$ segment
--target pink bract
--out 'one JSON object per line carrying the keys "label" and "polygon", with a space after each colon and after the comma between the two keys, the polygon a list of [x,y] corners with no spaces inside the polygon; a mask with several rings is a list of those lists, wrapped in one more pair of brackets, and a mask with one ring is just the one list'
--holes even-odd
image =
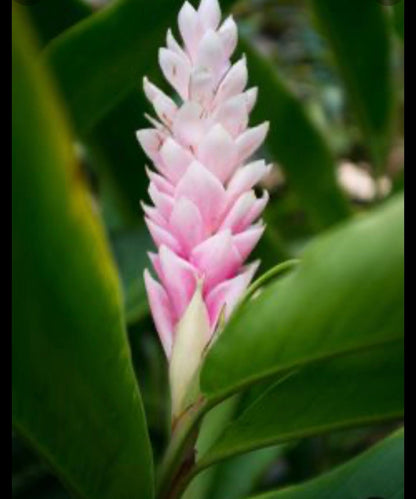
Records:
{"label": "pink bract", "polygon": [[268,122],[248,128],[248,119],[257,97],[257,88],[245,89],[247,82],[247,69],[245,57],[231,65],[230,58],[237,44],[237,27],[231,15],[221,25],[221,12],[217,0],[202,0],[196,11],[187,1],[180,10],[178,21],[183,47],[176,41],[169,29],[165,47],[159,50],[159,63],[165,77],[180,97],[179,105],[144,77],[144,92],[153,106],[158,119],[152,119],[153,128],[139,130],[136,135],[142,147],[155,166],[155,171],[147,170],[150,181],[149,194],[154,206],[143,205],[147,225],[158,250],[149,255],[159,282],[146,269],[144,277],[152,315],[167,357],[170,358],[175,337],[175,328],[191,301],[198,280],[202,281],[203,298],[209,319],[211,334],[215,331],[221,312],[228,318],[250,282],[258,266],[258,261],[244,266],[245,261],[263,233],[264,227],[259,218],[268,200],[267,191],[259,199],[252,188],[269,172],[269,166],[262,160],[246,162],[263,141],[267,133]]}

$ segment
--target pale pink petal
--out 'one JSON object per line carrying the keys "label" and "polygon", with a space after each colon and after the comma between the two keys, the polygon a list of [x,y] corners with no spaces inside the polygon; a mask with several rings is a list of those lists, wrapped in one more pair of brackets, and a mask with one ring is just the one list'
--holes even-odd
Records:
{"label": "pale pink petal", "polygon": [[232,16],[229,16],[223,23],[218,31],[219,36],[223,45],[225,56],[228,58],[234,51],[236,47],[237,43],[237,39],[238,33],[237,26]]}
{"label": "pale pink petal", "polygon": [[189,91],[189,99],[197,103],[202,107],[208,107],[211,103],[214,96],[214,80],[213,75],[211,71],[205,68],[197,68],[192,71],[190,78]]}
{"label": "pale pink petal", "polygon": [[160,150],[160,154],[165,166],[164,173],[172,183],[176,184],[184,174],[193,159],[193,155],[186,149],[179,145],[176,141],[169,137],[164,143]]}
{"label": "pale pink petal", "polygon": [[195,148],[206,132],[206,128],[203,119],[204,112],[202,107],[195,102],[188,101],[180,108],[176,115],[173,125],[173,133],[176,139],[183,145],[187,147]]}
{"label": "pale pink petal", "polygon": [[167,246],[177,253],[181,253],[181,247],[179,243],[175,238],[169,231],[158,225],[153,221],[146,217],[145,216],[145,221],[153,240],[155,244],[158,248],[163,245]]}
{"label": "pale pink petal", "polygon": [[236,248],[233,246],[231,233],[228,229],[216,234],[203,242],[195,248],[192,252],[190,260],[193,265],[198,268],[202,275],[204,280],[204,291],[207,292],[214,286],[223,280],[229,278],[237,271],[241,264],[242,260]]}
{"label": "pale pink petal", "polygon": [[263,233],[265,228],[264,225],[255,225],[250,227],[242,232],[233,236],[233,242],[239,253],[243,261],[247,259],[251,252],[257,244]]}
{"label": "pale pink petal", "polygon": [[248,114],[244,94],[240,94],[235,96],[220,104],[213,115],[213,119],[221,123],[226,130],[234,137],[237,137],[247,127],[248,121]]}
{"label": "pale pink petal", "polygon": [[176,189],[175,199],[179,199],[183,197],[188,199],[196,205],[200,212],[204,221],[205,229],[206,233],[211,233],[217,227],[225,205],[225,191],[220,181],[199,162],[195,161],[188,167],[188,170],[179,182]]}
{"label": "pale pink petal", "polygon": [[164,138],[167,136],[165,125],[155,118],[147,113],[144,113],[145,118],[153,125],[155,129],[156,129],[162,134]]}
{"label": "pale pink petal", "polygon": [[259,265],[259,262],[254,262],[248,266],[242,273],[230,279],[220,283],[208,293],[205,299],[210,319],[210,325],[214,331],[220,314],[224,308],[225,315],[225,319],[228,319],[233,310],[238,303],[254,275]]}
{"label": "pale pink petal", "polygon": [[223,49],[223,46],[219,37],[214,31],[208,30],[203,37],[199,45],[195,62],[197,66],[205,68],[220,76],[223,72],[226,59]]}
{"label": "pale pink petal", "polygon": [[220,226],[220,230],[229,229],[234,233],[238,232],[244,228],[244,222],[250,212],[252,208],[256,202],[256,197],[254,191],[250,190],[250,191],[243,193],[232,206]]}
{"label": "pale pink petal", "polygon": [[179,44],[173,35],[171,30],[170,28],[167,32],[166,41],[167,48],[174,52],[187,63],[190,64],[190,60],[187,54],[186,53]]}
{"label": "pale pink petal", "polygon": [[239,157],[240,163],[244,161],[255,152],[264,140],[267,134],[269,127],[269,123],[265,122],[255,127],[249,128],[236,139],[236,143],[239,153]]}
{"label": "pale pink petal", "polygon": [[197,46],[203,32],[198,14],[189,2],[186,1],[179,12],[178,21],[179,30],[187,51],[193,60],[195,56]]}
{"label": "pale pink petal", "polygon": [[232,138],[227,131],[223,128],[220,123],[210,129],[199,145],[197,152],[197,158],[205,166],[222,182],[226,182],[236,166],[237,158],[237,149]]}
{"label": "pale pink petal", "polygon": [[215,106],[222,102],[242,92],[246,86],[247,80],[247,68],[245,56],[236,63],[230,68],[228,72],[223,79],[217,91],[215,98]]}
{"label": "pale pink petal", "polygon": [[161,268],[160,259],[158,253],[155,253],[151,251],[147,252],[148,256],[157,275],[161,282],[162,282],[163,278],[163,276]]}
{"label": "pale pink petal", "polygon": [[216,30],[220,22],[221,18],[221,12],[218,0],[201,0],[198,10],[198,14],[201,24],[207,29]]}
{"label": "pale pink petal", "polygon": [[174,193],[174,186],[165,178],[157,173],[151,170],[147,167],[145,167],[146,171],[147,174],[149,178],[155,185],[158,190],[163,193],[172,196]]}
{"label": "pale pink petal", "polygon": [[159,118],[166,126],[171,127],[177,110],[177,106],[171,99],[163,95],[159,95],[153,102],[154,109],[156,113]]}
{"label": "pale pink petal", "polygon": [[227,195],[228,203],[233,203],[241,194],[250,190],[264,177],[270,172],[271,165],[266,165],[264,160],[258,160],[241,167],[237,170],[231,179],[227,187]]}
{"label": "pale pink petal", "polygon": [[175,316],[178,321],[181,318],[189,303],[195,290],[196,282],[195,269],[190,263],[178,256],[167,247],[161,245],[159,252],[161,271],[163,278],[163,285],[173,305],[175,312]]}
{"label": "pale pink petal", "polygon": [[185,255],[188,255],[192,249],[202,241],[204,236],[204,223],[201,215],[197,207],[188,199],[184,198],[180,198],[175,204],[169,221],[170,229],[182,246]]}
{"label": "pale pink petal", "polygon": [[159,161],[159,152],[165,138],[163,134],[158,130],[151,128],[149,129],[141,129],[136,132],[136,136],[142,148],[150,159],[154,161]]}
{"label": "pale pink petal", "polygon": [[171,354],[173,342],[173,318],[170,301],[164,289],[156,280],[152,278],[147,268],[144,272],[144,277],[145,285],[152,314],[156,329],[158,333],[166,355],[169,359]]}
{"label": "pale pink petal", "polygon": [[244,96],[246,101],[247,111],[249,113],[251,112],[257,100],[258,91],[258,87],[253,87],[244,92]]}
{"label": "pale pink petal", "polygon": [[164,123],[170,126],[174,118],[175,114],[177,110],[177,106],[171,98],[169,97],[156,86],[145,77],[144,77],[143,81],[143,85],[146,96],[153,105],[158,116]]}
{"label": "pale pink petal", "polygon": [[174,52],[168,49],[162,48],[159,51],[159,64],[166,79],[184,100],[187,98],[190,73],[191,67],[179,56]]}
{"label": "pale pink petal", "polygon": [[262,213],[269,200],[269,196],[268,191],[264,190],[262,197],[256,200],[241,223],[241,228],[245,228],[255,221]]}
{"label": "pale pink petal", "polygon": [[153,222],[161,227],[165,229],[167,228],[167,223],[166,221],[156,208],[148,205],[143,202],[141,202],[141,206],[147,217],[148,218]]}
{"label": "pale pink petal", "polygon": [[174,201],[172,197],[160,191],[151,180],[149,187],[148,192],[151,199],[158,210],[163,217],[168,220],[172,211]]}
{"label": "pale pink petal", "polygon": [[156,97],[163,93],[159,88],[155,85],[145,76],[144,78],[143,76],[143,88],[146,96],[148,100],[152,103]]}

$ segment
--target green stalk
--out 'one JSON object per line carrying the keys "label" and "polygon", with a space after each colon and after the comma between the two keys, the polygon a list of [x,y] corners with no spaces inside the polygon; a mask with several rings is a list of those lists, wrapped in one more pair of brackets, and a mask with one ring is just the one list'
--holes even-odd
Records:
{"label": "green stalk", "polygon": [[171,438],[160,468],[157,481],[156,496],[160,499],[173,499],[178,497],[179,490],[177,490],[184,478],[192,469],[194,465],[194,446],[197,436],[198,425],[202,417],[208,408],[208,404],[202,400],[187,411],[174,426]]}
{"label": "green stalk", "polygon": [[292,259],[281,263],[277,265],[270,269],[262,275],[254,282],[250,285],[246,292],[241,301],[240,306],[248,301],[251,296],[261,287],[273,278],[282,273],[293,268],[294,267],[299,264],[300,260],[298,259]]}

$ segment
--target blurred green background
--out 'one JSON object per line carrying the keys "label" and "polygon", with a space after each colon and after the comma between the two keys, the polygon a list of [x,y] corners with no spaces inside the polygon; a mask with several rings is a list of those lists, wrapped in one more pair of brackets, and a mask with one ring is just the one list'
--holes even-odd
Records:
{"label": "blurred green background", "polygon": [[[42,326],[39,309],[50,311],[50,328],[74,328],[81,335],[88,333],[87,324],[103,324],[93,337],[127,357],[125,346],[110,334],[115,327],[121,330],[125,319],[133,363],[130,368],[140,386],[154,457],[157,463],[166,444],[168,405],[166,362],[149,315],[142,278],[152,244],[145,227],[139,201],[147,198],[146,158],[135,140],[135,130],[148,126],[144,113],[151,112],[141,89],[141,76],[148,75],[164,89],[168,89],[157,67],[157,48],[162,45],[167,27],[174,26],[181,1],[161,0],[149,3],[143,0],[41,0],[29,6],[13,0],[13,35],[16,39],[13,80],[13,225],[13,253],[19,271],[13,271],[14,327],[23,331],[27,320]],[[262,258],[261,272],[286,259],[301,256],[304,248],[321,232],[349,218],[369,211],[403,189],[403,40],[404,0],[391,7],[382,7],[374,0],[247,0],[222,2],[223,10],[232,12],[239,24],[241,39],[238,51],[247,53],[250,84],[259,86],[259,99],[250,121],[270,120],[272,129],[260,154],[276,166],[264,184],[272,196],[264,217],[268,228],[253,257]],[[399,420],[375,427],[340,431],[232,458],[225,466],[214,468],[215,479],[209,483],[205,498],[230,499],[311,478],[360,453],[399,426]],[[23,430],[13,431],[13,498],[63,498],[69,495],[44,461],[38,458]],[[42,420],[41,408],[52,392],[36,389],[34,378],[44,382],[54,374],[54,364],[42,370],[37,364],[48,348],[38,349],[34,335],[15,334],[13,341],[13,376],[18,390],[34,381],[28,400],[16,395],[14,402],[22,430],[32,403]],[[66,299],[75,315],[90,293],[101,299],[97,284],[104,272],[115,282],[118,278],[103,262],[114,258],[123,289],[102,291],[105,311],[86,313],[82,320],[66,316],[62,326],[58,299],[52,300],[56,283],[50,275],[58,275],[62,289],[72,289],[76,296]],[[78,357],[74,372],[71,358],[59,362],[68,362],[68,385],[78,375],[83,388],[76,392],[72,418],[76,421],[77,404],[89,404],[94,388],[85,382],[90,355],[94,356],[94,340]],[[87,188],[65,221],[59,220],[68,181],[78,183],[78,177]],[[38,87],[30,85],[31,65],[40,59],[52,81]],[[107,370],[115,389],[129,375],[105,357],[98,369]],[[48,139],[37,135],[45,113],[53,113],[55,98],[64,115],[54,118]],[[76,160],[68,179],[53,170],[58,162],[69,163]],[[109,413],[103,433],[118,425],[110,404],[101,408]],[[91,261],[80,264],[76,259],[83,247],[91,249]],[[57,244],[47,233],[57,226],[64,239]],[[92,207],[98,222],[82,214],[84,204]],[[33,268],[44,249],[48,243],[44,267]],[[62,251],[68,253],[56,269],[52,260]],[[74,338],[53,346],[66,352]],[[48,140],[65,152],[46,152]],[[126,428],[134,428],[136,415],[122,421]],[[33,160],[39,169],[33,174],[23,166]],[[97,236],[84,235],[88,227],[97,224]],[[25,289],[32,273],[39,287]],[[62,397],[72,386],[61,385],[56,390]],[[37,309],[32,299],[38,292],[41,304]],[[106,380],[100,382],[104,400],[106,395]],[[141,415],[138,398],[132,405]],[[118,301],[124,307],[121,315],[117,312]],[[82,283],[87,272],[89,288]],[[27,352],[19,353],[23,341]],[[77,228],[78,215],[84,227]],[[81,438],[95,438],[87,432]],[[108,241],[111,254],[103,246]]]}

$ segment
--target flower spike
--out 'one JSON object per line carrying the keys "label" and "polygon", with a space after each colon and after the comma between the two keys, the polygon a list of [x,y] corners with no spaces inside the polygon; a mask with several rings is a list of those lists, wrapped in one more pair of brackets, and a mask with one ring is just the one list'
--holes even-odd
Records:
{"label": "flower spike", "polygon": [[169,361],[174,417],[185,409],[186,390],[200,363],[203,352],[219,324],[220,317],[228,318],[249,284],[258,266],[258,262],[245,267],[245,261],[263,233],[264,227],[259,218],[268,200],[267,192],[258,199],[253,188],[270,170],[263,160],[248,161],[264,140],[270,125],[266,122],[248,129],[248,119],[257,97],[257,88],[246,89],[248,75],[245,55],[233,65],[229,59],[237,44],[237,26],[231,15],[221,25],[221,11],[217,0],[202,0],[197,9],[186,1],[178,14],[179,30],[183,44],[178,43],[169,29],[165,46],[159,50],[159,63],[163,74],[179,97],[179,101],[169,97],[145,77],[143,81],[144,91],[155,112],[154,127],[137,131],[137,138],[156,169],[147,171],[150,180],[149,193],[155,207],[143,204],[145,219],[158,250],[150,256],[158,281],[145,270],[145,284],[155,325]]}

